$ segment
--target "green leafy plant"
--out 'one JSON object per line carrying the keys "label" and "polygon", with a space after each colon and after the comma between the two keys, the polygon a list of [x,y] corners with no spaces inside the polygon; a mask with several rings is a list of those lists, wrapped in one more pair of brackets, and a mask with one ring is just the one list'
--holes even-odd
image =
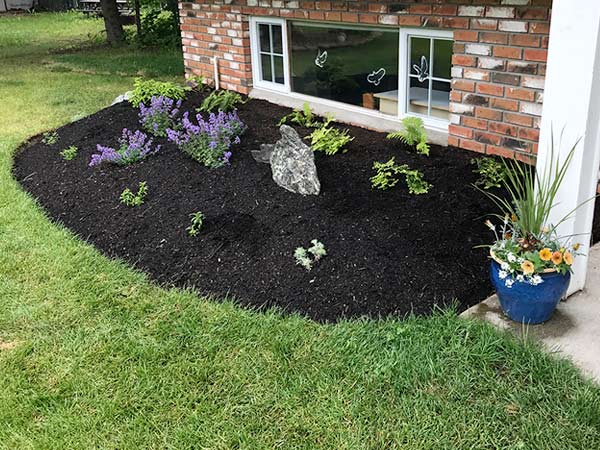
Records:
{"label": "green leafy plant", "polygon": [[508,168],[496,159],[489,157],[483,157],[481,158],[477,158],[471,159],[471,163],[477,166],[473,172],[479,174],[479,179],[475,182],[475,186],[479,186],[486,190],[493,188],[500,188],[502,184],[508,176]]}
{"label": "green leafy plant", "polygon": [[407,145],[415,147],[418,153],[426,155],[429,155],[430,148],[427,142],[427,135],[425,131],[423,120],[417,117],[407,116],[402,120],[403,130],[397,132],[389,133],[387,136],[388,139],[397,139]]}
{"label": "green leafy plant", "polygon": [[291,113],[281,118],[278,124],[280,126],[289,122],[294,123],[300,126],[308,128],[318,127],[320,123],[312,111],[308,102],[304,102],[302,110],[295,110]]}
{"label": "green leafy plant", "polygon": [[191,220],[191,224],[187,229],[189,236],[197,236],[200,232],[203,225],[204,220],[205,216],[202,212],[199,211],[194,213],[190,214]]}
{"label": "green leafy plant", "polygon": [[327,253],[326,249],[323,243],[322,243],[316,239],[311,240],[312,245],[307,249],[303,247],[299,247],[295,249],[294,253],[294,257],[296,261],[296,264],[300,265],[308,271],[312,269],[314,263],[316,263],[322,259]]}
{"label": "green leafy plant", "polygon": [[192,87],[192,88],[197,90],[198,91],[202,92],[208,86],[205,84],[206,80],[203,75],[195,75],[188,78],[188,82]]}
{"label": "green leafy plant", "polygon": [[237,105],[245,103],[240,94],[236,92],[227,90],[212,91],[211,94],[205,98],[201,106],[196,110],[199,112],[208,112],[219,111],[228,112],[236,109]]}
{"label": "green leafy plant", "polygon": [[69,161],[75,158],[78,152],[78,148],[77,147],[72,145],[67,148],[63,149],[60,153],[64,160]]}
{"label": "green leafy plant", "polygon": [[55,131],[51,131],[53,132],[47,132],[43,134],[43,137],[42,142],[47,145],[52,145],[56,144],[59,140],[59,136],[57,132]]}
{"label": "green leafy plant", "polygon": [[404,175],[409,193],[417,195],[427,193],[432,185],[423,180],[423,175],[420,171],[411,169],[406,164],[400,165],[396,165],[394,156],[385,163],[378,162],[374,162],[373,167],[377,172],[370,180],[373,189],[387,190],[395,186],[399,182],[397,175]]}
{"label": "green leafy plant", "polygon": [[147,183],[145,181],[138,183],[138,191],[134,194],[128,187],[121,193],[120,198],[121,203],[131,207],[135,206],[139,206],[143,204],[148,192]]}
{"label": "green leafy plant", "polygon": [[186,91],[190,89],[171,82],[163,82],[151,79],[145,80],[138,78],[134,82],[134,88],[130,97],[129,102],[137,108],[142,102],[147,104],[151,101],[152,97],[167,97],[173,100],[183,100],[186,96]]}
{"label": "green leafy plant", "polygon": [[[311,146],[314,151],[322,151],[329,156],[334,155],[344,148],[345,145],[355,139],[349,135],[349,130],[346,129],[342,131],[336,128],[330,127],[329,125],[333,118],[329,117],[321,126],[316,129],[308,136],[305,138],[311,140]],[[348,150],[344,149],[344,153]]]}

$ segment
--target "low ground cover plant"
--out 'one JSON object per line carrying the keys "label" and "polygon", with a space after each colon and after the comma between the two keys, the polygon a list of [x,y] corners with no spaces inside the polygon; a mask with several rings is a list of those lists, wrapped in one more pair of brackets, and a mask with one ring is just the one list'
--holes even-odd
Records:
{"label": "low ground cover plant", "polygon": [[417,152],[425,155],[429,155],[430,148],[427,142],[427,133],[426,135],[424,124],[422,119],[417,117],[408,116],[403,119],[402,122],[404,129],[400,131],[388,134],[387,139],[397,139],[407,145],[415,147]]}
{"label": "low ground cover plant", "polygon": [[134,88],[128,101],[134,106],[137,107],[142,103],[147,103],[151,101],[152,97],[166,97],[175,100],[185,100],[187,88],[171,82],[163,82],[151,79],[145,80],[138,78],[134,82]]}
{"label": "low ground cover plant", "polygon": [[125,127],[122,132],[122,136],[119,139],[119,147],[116,149],[98,144],[97,149],[99,153],[93,154],[89,166],[92,167],[105,163],[111,163],[121,165],[128,165],[142,160],[160,150],[160,145],[153,146],[153,140],[144,133],[138,130],[132,132]]}
{"label": "low ground cover plant", "polygon": [[427,193],[432,186],[423,179],[423,174],[419,171],[414,169],[410,169],[407,164],[399,165],[395,163],[395,158],[393,157],[385,163],[379,162],[374,162],[373,169],[377,172],[370,180],[373,189],[387,190],[395,186],[398,182],[398,175],[404,175],[409,193],[417,195]]}
{"label": "low ground cover plant", "polygon": [[340,130],[330,126],[332,119],[330,116],[325,122],[311,133],[306,139],[310,139],[312,151],[321,151],[330,156],[334,155],[340,151],[346,152],[345,145],[355,139],[349,135],[349,130]]}
{"label": "low ground cover plant", "polygon": [[220,111],[227,112],[234,111],[238,105],[245,103],[240,94],[236,92],[227,90],[218,90],[213,92],[203,100],[201,106],[197,108],[197,112],[211,112]]}
{"label": "low ground cover plant", "polygon": [[508,175],[507,171],[510,170],[507,166],[495,159],[490,157],[484,157],[480,158],[475,158],[471,160],[471,164],[477,165],[473,172],[479,175],[478,179],[475,183],[475,185],[487,190],[494,188],[500,188]]}
{"label": "low ground cover plant", "polygon": [[174,100],[170,98],[162,96],[153,96],[148,106],[143,101],[139,106],[139,113],[140,123],[145,130],[157,137],[165,137],[167,128],[175,129],[178,127],[176,118],[180,111],[182,100]]}
{"label": "low ground cover plant", "polygon": [[327,253],[326,249],[323,243],[322,243],[316,239],[311,240],[312,245],[307,249],[303,247],[299,247],[295,249],[294,253],[294,257],[296,261],[296,264],[300,265],[308,271],[312,269],[313,265],[322,259]]}
{"label": "low ground cover plant", "polygon": [[146,198],[148,192],[147,183],[145,181],[138,183],[138,189],[136,193],[127,188],[120,194],[120,201],[127,206],[133,207],[134,206],[139,206],[143,204]]}
{"label": "low ground cover plant", "polygon": [[43,134],[42,142],[47,145],[52,145],[56,144],[59,140],[59,136],[57,132],[55,131],[51,131],[53,132],[47,132]]}
{"label": "low ground cover plant", "polygon": [[197,125],[190,120],[188,111],[184,114],[180,130],[167,129],[167,137],[183,151],[197,161],[210,168],[220,167],[229,163],[232,155],[231,146],[240,142],[240,137],[247,128],[235,112],[226,113],[221,111],[217,114],[211,112],[207,121],[200,114],[196,115]]}
{"label": "low ground cover plant", "polygon": [[293,112],[281,118],[278,124],[278,126],[289,123],[293,123],[303,127],[310,128],[317,127],[321,124],[312,111],[308,102],[305,102],[302,109],[293,110]]}
{"label": "low ground cover plant", "polygon": [[60,151],[60,154],[64,160],[69,161],[70,161],[75,158],[78,152],[78,148],[76,146],[72,145]]}
{"label": "low ground cover plant", "polygon": [[202,228],[204,221],[205,215],[200,211],[190,214],[191,220],[191,224],[186,230],[190,236],[197,236],[200,232]]}

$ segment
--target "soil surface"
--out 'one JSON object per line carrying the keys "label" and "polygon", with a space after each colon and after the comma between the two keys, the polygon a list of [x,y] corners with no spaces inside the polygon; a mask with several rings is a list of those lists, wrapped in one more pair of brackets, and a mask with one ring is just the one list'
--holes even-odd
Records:
{"label": "soil surface", "polygon": [[[25,144],[15,159],[14,176],[45,208],[51,217],[111,257],[123,258],[162,284],[190,287],[219,298],[227,296],[248,307],[277,307],[322,321],[364,316],[375,317],[431,314],[433,308],[456,304],[461,311],[491,295],[486,250],[474,246],[490,243],[493,237],[483,224],[483,215],[496,210],[482,194],[470,186],[476,179],[470,159],[478,156],[462,150],[432,146],[430,157],[419,155],[379,133],[348,125],[354,141],[349,144],[347,153],[333,156],[315,155],[322,191],[319,196],[302,197],[274,185],[269,165],[256,163],[249,152],[264,143],[273,143],[280,137],[277,122],[291,110],[255,99],[241,106],[238,114],[248,127],[241,144],[234,147],[231,165],[217,169],[204,168],[164,139],[154,139],[163,146],[159,153],[139,163],[124,167],[109,165],[93,168],[87,167],[97,144],[116,146],[122,128],[139,129],[137,111],[127,103],[118,104],[58,130],[59,143],[45,146],[38,137]],[[420,170],[433,186],[427,195],[410,195],[403,181],[389,191],[373,191],[370,184],[373,161],[386,161],[394,155],[398,163]],[[292,254],[298,246],[308,247],[312,238],[323,242],[329,254],[309,272],[296,264]],[[149,196],[140,207],[127,207],[118,200],[125,187],[135,191],[139,181],[147,181]],[[202,211],[206,221],[198,237],[187,235],[191,212]],[[64,161],[58,152],[73,144],[80,150],[73,161]],[[199,94],[190,94],[182,109],[191,110],[201,102]],[[301,136],[310,133],[298,127]]]}

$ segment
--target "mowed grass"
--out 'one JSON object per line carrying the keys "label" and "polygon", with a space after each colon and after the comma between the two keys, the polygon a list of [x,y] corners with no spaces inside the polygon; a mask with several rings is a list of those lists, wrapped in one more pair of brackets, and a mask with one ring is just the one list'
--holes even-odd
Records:
{"label": "mowed grass", "polygon": [[[0,387],[0,448],[109,449],[274,449],[482,449],[600,449],[600,389],[583,379],[571,365],[542,353],[537,346],[505,336],[480,323],[460,320],[450,312],[402,321],[356,321],[323,326],[298,317],[245,311],[227,302],[207,301],[188,291],[161,289],[121,262],[109,260],[45,217],[43,212],[11,177],[12,156],[19,142],[32,135],[70,121],[73,116],[90,113],[109,104],[113,97],[128,89],[139,71],[161,71],[162,78],[181,79],[180,66],[164,63],[179,58],[177,51],[91,48],[88,33],[98,33],[102,23],[72,15],[43,14],[16,18],[0,17],[0,48],[3,54],[0,75]],[[129,57],[113,67],[122,51]],[[86,49],[72,53],[79,44]]]}

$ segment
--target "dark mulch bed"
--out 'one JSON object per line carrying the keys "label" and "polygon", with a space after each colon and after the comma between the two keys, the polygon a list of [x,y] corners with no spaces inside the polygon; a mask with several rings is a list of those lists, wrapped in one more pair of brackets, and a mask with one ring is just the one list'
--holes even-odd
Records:
{"label": "dark mulch bed", "polygon": [[[275,142],[279,137],[277,121],[290,110],[254,99],[240,108],[240,117],[250,127],[235,150],[231,166],[213,170],[205,169],[163,139],[160,153],[135,166],[88,168],[88,163],[97,143],[114,145],[123,127],[138,129],[137,112],[127,104],[119,104],[58,130],[60,142],[48,147],[37,138],[26,144],[15,160],[15,176],[55,219],[108,255],[124,259],[150,274],[158,282],[180,286],[194,286],[203,293],[233,296],[244,306],[276,306],[303,314],[320,321],[336,320],[342,317],[404,315],[408,313],[428,314],[437,306],[447,306],[456,301],[461,310],[479,302],[491,293],[485,250],[473,246],[490,242],[491,236],[482,224],[482,216],[494,209],[483,195],[470,186],[475,180],[470,152],[433,146],[430,157],[420,156],[385,138],[384,134],[349,126],[354,139],[345,155],[315,156],[323,191],[320,196],[303,197],[288,192],[272,183],[269,165],[257,165],[249,152],[265,142]],[[371,190],[372,161],[385,161],[391,157],[420,170],[434,186],[427,195],[411,196],[402,183],[388,192]],[[295,248],[317,238],[324,243],[329,253],[310,273],[295,264],[292,254]],[[140,180],[148,183],[149,197],[141,207],[131,208],[119,203],[119,194],[127,187],[134,189]],[[192,211],[203,211],[206,218],[200,237],[192,238],[186,233]],[[81,150],[73,161],[64,161],[59,155],[59,150],[74,144]],[[183,109],[191,109],[200,102],[200,96],[192,94]]]}

